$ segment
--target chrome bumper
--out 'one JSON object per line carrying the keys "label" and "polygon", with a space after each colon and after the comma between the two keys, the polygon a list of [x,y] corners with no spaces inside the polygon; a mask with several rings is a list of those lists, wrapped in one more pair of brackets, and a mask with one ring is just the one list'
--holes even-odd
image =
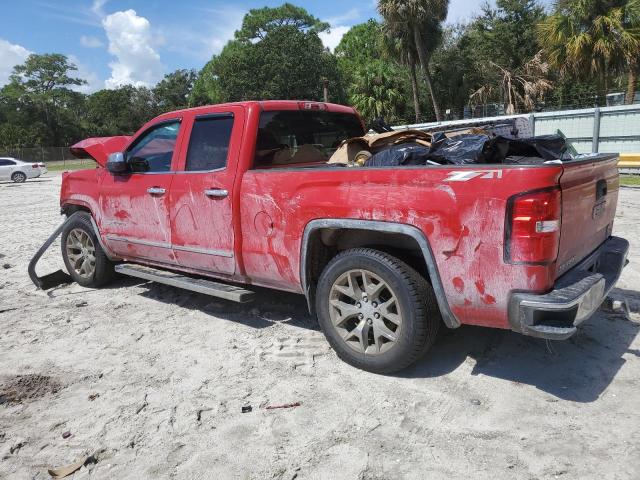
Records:
{"label": "chrome bumper", "polygon": [[512,293],[509,306],[509,321],[513,330],[523,334],[543,338],[561,340],[572,336],[577,330],[576,326],[587,319],[598,309],[614,286],[627,262],[626,259],[629,247],[628,241],[618,237],[611,237],[595,251],[579,264],[557,280],[552,291],[543,295],[527,293]]}

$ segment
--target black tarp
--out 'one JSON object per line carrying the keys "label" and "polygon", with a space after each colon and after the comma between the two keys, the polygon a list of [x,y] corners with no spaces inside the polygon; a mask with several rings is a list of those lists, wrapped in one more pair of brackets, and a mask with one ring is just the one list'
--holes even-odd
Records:
{"label": "black tarp", "polygon": [[426,162],[426,156],[429,154],[430,148],[414,142],[409,142],[387,147],[375,154],[365,162],[365,166],[370,167],[398,166],[401,165],[424,165]]}
{"label": "black tarp", "polygon": [[408,165],[423,165],[431,161],[442,165],[451,164],[457,165],[474,164],[510,164],[535,165],[544,163],[544,161],[562,159],[565,155],[567,148],[565,139],[559,135],[547,135],[528,138],[515,139],[499,136],[495,137],[479,134],[466,134],[449,137],[442,132],[434,134],[430,148],[413,142],[388,147],[375,154],[366,162],[364,166],[373,167]]}

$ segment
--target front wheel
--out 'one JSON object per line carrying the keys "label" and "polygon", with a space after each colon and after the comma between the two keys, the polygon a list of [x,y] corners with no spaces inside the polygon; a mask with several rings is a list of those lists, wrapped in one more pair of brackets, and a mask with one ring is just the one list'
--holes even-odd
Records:
{"label": "front wheel", "polygon": [[316,308],[320,325],[330,344],[340,358],[355,367],[376,373],[388,374],[401,370],[418,360],[434,342],[441,322],[441,317],[432,287],[419,273],[402,261],[384,252],[367,248],[358,248],[345,251],[332,259],[322,273],[318,283],[316,299]]}
{"label": "front wheel", "polygon": [[23,172],[17,171],[19,172],[14,172],[11,177],[12,181],[16,183],[24,183],[27,179],[27,175]]}
{"label": "front wheel", "polygon": [[63,260],[70,275],[80,285],[93,288],[101,286],[112,280],[114,276],[114,264],[107,257],[101,247],[92,225],[90,215],[84,212],[75,215],[67,224],[62,233],[61,244]]}

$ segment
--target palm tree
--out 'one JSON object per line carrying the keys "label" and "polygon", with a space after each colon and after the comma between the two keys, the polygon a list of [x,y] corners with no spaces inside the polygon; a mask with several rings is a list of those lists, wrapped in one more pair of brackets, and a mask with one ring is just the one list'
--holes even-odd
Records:
{"label": "palm tree", "polygon": [[592,75],[597,77],[606,93],[610,72],[626,71],[628,75],[627,102],[632,104],[637,81],[638,61],[640,54],[640,0],[575,0],[570,2],[565,1],[556,3],[556,11],[539,25],[539,40],[544,49],[550,64],[564,74],[576,74],[585,77]]}
{"label": "palm tree", "polygon": [[429,61],[441,37],[442,29],[441,25],[447,17],[449,0],[378,0],[378,11],[384,19],[388,31],[393,32],[400,38],[406,36],[410,39],[417,54],[421,69],[430,92],[435,115],[439,122],[442,118],[441,111],[434,92],[433,83],[429,67]]}
{"label": "palm tree", "polygon": [[399,83],[397,72],[385,63],[378,61],[361,68],[355,74],[355,82],[351,87],[352,93],[350,99],[351,103],[361,114],[366,121],[371,121],[379,117],[383,117],[392,122],[398,119],[398,113],[403,105],[403,97]]}
{"label": "palm tree", "polygon": [[549,71],[549,65],[542,60],[542,52],[540,52],[522,66],[512,70],[501,66],[493,62],[489,62],[489,68],[498,75],[498,81],[489,83],[482,86],[468,97],[471,105],[486,104],[493,99],[500,98],[506,106],[506,115],[512,115],[519,111],[521,105],[527,111],[533,111],[538,101],[542,100],[545,93],[552,88],[552,84],[547,78]]}
{"label": "palm tree", "polygon": [[421,113],[417,75],[416,69],[417,59],[417,53],[411,40],[405,35],[400,37],[395,36],[395,32],[391,32],[385,29],[383,40],[383,48],[385,56],[396,60],[399,64],[408,68],[412,87],[413,99],[415,115],[415,122],[419,123],[421,119]]}

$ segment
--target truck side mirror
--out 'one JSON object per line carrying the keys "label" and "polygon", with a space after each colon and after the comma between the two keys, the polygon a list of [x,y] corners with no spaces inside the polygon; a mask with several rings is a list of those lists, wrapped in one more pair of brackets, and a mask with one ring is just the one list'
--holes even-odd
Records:
{"label": "truck side mirror", "polygon": [[106,167],[109,172],[113,174],[122,174],[128,172],[128,166],[123,153],[121,152],[117,152],[109,155],[106,163]]}

